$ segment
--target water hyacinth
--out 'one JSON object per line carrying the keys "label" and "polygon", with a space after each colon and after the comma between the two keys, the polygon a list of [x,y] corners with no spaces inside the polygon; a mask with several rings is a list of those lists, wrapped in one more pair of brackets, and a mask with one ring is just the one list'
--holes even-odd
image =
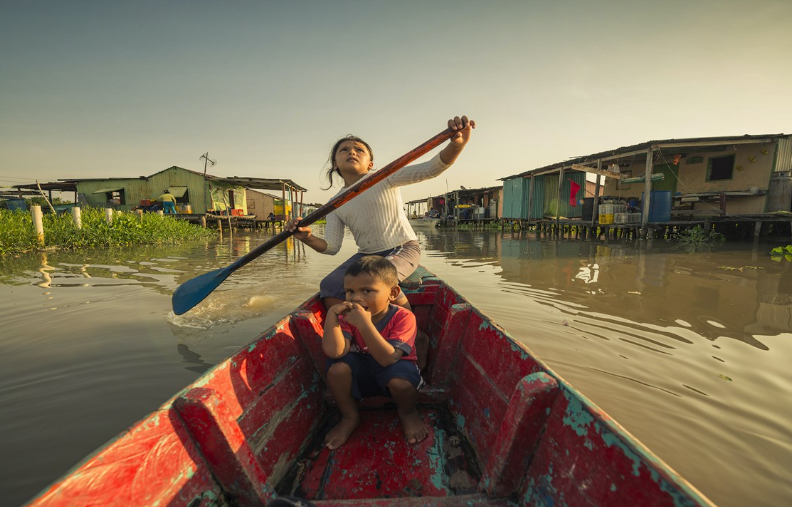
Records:
{"label": "water hyacinth", "polygon": [[216,233],[184,221],[153,213],[144,213],[141,218],[136,212],[115,212],[111,225],[106,222],[104,209],[87,207],[82,209],[82,229],[77,229],[71,214],[47,214],[43,215],[44,237],[44,244],[39,246],[34,229],[31,212],[0,210],[0,254],[20,253],[41,248],[63,248],[67,249],[118,246],[137,244],[175,244],[185,240],[213,238]]}

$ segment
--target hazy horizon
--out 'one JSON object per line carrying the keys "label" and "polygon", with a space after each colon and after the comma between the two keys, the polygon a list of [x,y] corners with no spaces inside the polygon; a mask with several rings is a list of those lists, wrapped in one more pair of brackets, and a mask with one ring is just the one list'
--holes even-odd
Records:
{"label": "hazy horizon", "polygon": [[0,186],[70,178],[129,177],[149,175],[174,165],[203,172],[200,156],[207,151],[218,164],[208,171],[215,175],[290,179],[308,189],[305,202],[326,202],[338,189],[322,191],[327,152],[337,138],[352,132],[372,144],[378,168],[442,130],[449,116],[467,113],[480,127],[455,166],[438,178],[402,189],[405,201],[456,189],[495,186],[500,178],[570,158],[658,139],[778,133],[789,133],[791,71],[786,54],[791,42],[792,2],[762,0],[751,2],[702,0],[698,2],[558,1],[335,1],[190,2],[6,1],[0,4],[0,49],[2,53],[0,143],[4,157]]}

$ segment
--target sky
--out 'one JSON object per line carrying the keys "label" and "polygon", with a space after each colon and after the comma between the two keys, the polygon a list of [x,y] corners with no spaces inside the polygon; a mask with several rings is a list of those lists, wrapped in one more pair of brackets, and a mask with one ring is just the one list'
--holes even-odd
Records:
{"label": "sky", "polygon": [[500,186],[502,178],[571,158],[657,139],[780,133],[792,134],[792,29],[792,3],[788,0],[628,0],[521,0],[210,1],[0,0],[0,186],[70,178],[137,177],[175,166],[203,171],[202,153],[218,162],[209,172],[216,175],[290,179],[308,189],[303,201],[325,203],[339,189],[323,190],[329,150],[338,138],[353,133],[372,144],[376,168],[383,166],[443,130],[449,117],[465,114],[477,122],[477,130],[455,165],[437,178],[402,188],[405,202],[455,189]]}

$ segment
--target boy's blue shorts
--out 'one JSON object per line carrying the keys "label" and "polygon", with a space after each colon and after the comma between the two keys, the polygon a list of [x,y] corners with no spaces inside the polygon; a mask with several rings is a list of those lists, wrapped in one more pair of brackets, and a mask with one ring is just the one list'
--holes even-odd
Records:
{"label": "boy's blue shorts", "polygon": [[400,360],[395,363],[385,367],[381,366],[371,354],[363,354],[355,352],[349,352],[344,356],[338,359],[327,359],[326,371],[335,363],[342,362],[348,365],[352,372],[352,396],[358,400],[364,398],[376,396],[385,396],[392,397],[387,387],[387,383],[393,378],[401,378],[407,380],[419,391],[424,387],[425,383],[420,374],[420,370],[414,362],[405,360]]}

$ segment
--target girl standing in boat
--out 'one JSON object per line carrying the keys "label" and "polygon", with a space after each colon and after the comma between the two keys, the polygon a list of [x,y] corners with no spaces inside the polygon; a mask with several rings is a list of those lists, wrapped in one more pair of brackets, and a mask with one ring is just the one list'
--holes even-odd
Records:
{"label": "girl standing in boat", "polygon": [[[464,116],[449,119],[448,126],[457,132],[439,154],[427,162],[408,166],[391,175],[354,199],[327,215],[324,240],[313,235],[310,227],[299,227],[300,216],[286,224],[287,230],[295,232],[293,236],[318,252],[334,256],[342,245],[345,227],[349,227],[359,248],[358,252],[324,278],[320,284],[320,295],[327,309],[345,300],[343,281],[347,267],[362,257],[368,255],[379,255],[386,258],[396,267],[400,283],[418,267],[420,259],[420,246],[403,210],[404,205],[399,187],[436,177],[453,164],[470,139],[475,122]],[[339,176],[343,181],[343,187],[337,195],[371,173],[374,165],[373,151],[368,143],[357,137],[350,135],[338,140],[330,152],[327,176],[330,186],[334,184],[334,176]],[[419,368],[425,367],[429,339],[424,332],[419,332],[415,343]],[[409,309],[409,304],[405,295],[401,292],[394,303]]]}

